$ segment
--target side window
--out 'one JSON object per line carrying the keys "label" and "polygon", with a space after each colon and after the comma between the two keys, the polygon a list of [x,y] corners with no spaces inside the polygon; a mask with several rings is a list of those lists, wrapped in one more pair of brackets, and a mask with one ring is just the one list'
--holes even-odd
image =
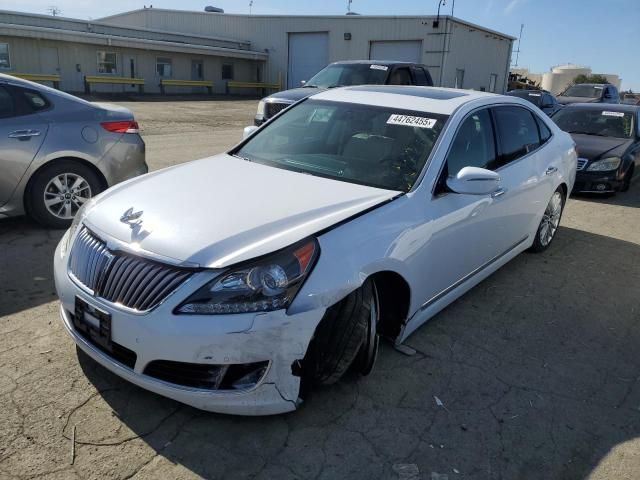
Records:
{"label": "side window", "polygon": [[397,68],[393,71],[389,80],[389,85],[411,85],[413,84],[410,73],[409,68],[405,67]]}
{"label": "side window", "polygon": [[527,109],[518,107],[497,107],[493,110],[497,131],[498,143],[500,147],[499,166],[502,166],[519,158],[526,155],[537,148],[540,144],[537,124],[534,120],[533,116]]}
{"label": "side window", "polygon": [[38,91],[24,89],[20,89],[17,91],[21,94],[29,109],[33,111],[38,111],[45,110],[49,107],[49,103]]}
{"label": "side window", "polygon": [[551,136],[551,132],[550,130],[542,119],[536,115],[534,115],[534,117],[538,125],[540,137],[540,141],[542,145],[543,144],[547,142]]}
{"label": "side window", "polygon": [[423,69],[419,67],[414,67],[413,70],[415,80],[415,84],[420,86],[424,86],[428,85],[428,83],[426,75]]}
{"label": "side window", "polygon": [[15,115],[15,106],[14,101],[11,95],[7,89],[0,87],[0,118],[4,118],[11,117]]}
{"label": "side window", "polygon": [[492,169],[495,168],[496,154],[493,129],[489,111],[485,109],[476,112],[472,114],[464,120],[459,128],[453,141],[447,157],[446,175],[453,177],[463,168],[469,166]]}

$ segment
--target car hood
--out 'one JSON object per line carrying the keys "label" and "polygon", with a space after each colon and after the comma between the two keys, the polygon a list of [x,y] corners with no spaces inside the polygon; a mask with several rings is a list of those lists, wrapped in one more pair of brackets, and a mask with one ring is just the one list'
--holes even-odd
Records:
{"label": "car hood", "polygon": [[580,103],[600,103],[600,98],[579,97],[565,96],[556,96],[558,103],[565,105],[567,104]]}
{"label": "car hood", "polygon": [[325,90],[320,88],[314,87],[307,87],[303,88],[298,88],[282,91],[265,98],[265,100],[275,101],[276,100],[285,100],[291,102],[295,102],[302,99]]}
{"label": "car hood", "polygon": [[633,140],[611,137],[602,137],[590,135],[578,134],[571,134],[572,137],[576,144],[579,157],[591,160],[595,160],[607,156],[622,156]]}
{"label": "car hood", "polygon": [[[220,268],[276,251],[393,198],[401,193],[303,174],[250,162],[223,154],[154,172],[113,187],[98,197],[84,219],[85,224],[108,243],[112,239],[129,244],[129,248],[174,264],[215,268]],[[135,212],[142,212],[140,225],[122,223],[121,218],[130,207]]]}

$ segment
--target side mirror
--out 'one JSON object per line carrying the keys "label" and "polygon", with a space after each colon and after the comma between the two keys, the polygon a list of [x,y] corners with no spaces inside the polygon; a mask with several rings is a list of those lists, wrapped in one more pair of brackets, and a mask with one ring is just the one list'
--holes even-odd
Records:
{"label": "side mirror", "polygon": [[303,87],[307,82],[306,80],[301,80],[300,83]]}
{"label": "side mirror", "polygon": [[259,127],[255,126],[248,126],[244,128],[243,133],[243,139],[245,139],[252,135]]}
{"label": "side mirror", "polygon": [[497,173],[483,168],[467,166],[461,169],[455,177],[448,178],[446,182],[448,187],[455,193],[478,195],[487,195],[496,192],[499,188],[501,178]]}

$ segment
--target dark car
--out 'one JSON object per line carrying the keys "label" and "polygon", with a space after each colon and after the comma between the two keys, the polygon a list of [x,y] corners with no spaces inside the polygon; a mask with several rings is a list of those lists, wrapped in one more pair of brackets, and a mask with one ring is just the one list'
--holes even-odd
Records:
{"label": "dark car", "polygon": [[344,61],[332,63],[319,72],[313,77],[304,83],[302,87],[279,92],[265,98],[260,101],[254,123],[259,126],[284,109],[302,99],[324,90],[336,87],[358,85],[410,85],[433,86],[432,78],[426,66],[407,62],[365,60],[363,61]]}
{"label": "dark car", "polygon": [[633,177],[640,174],[640,107],[627,105],[611,105],[573,104],[560,109],[552,118],[561,129],[571,134],[575,142],[578,153],[577,175],[573,191],[580,192],[610,193],[628,190]]}
{"label": "dark car", "polygon": [[575,84],[566,89],[564,92],[557,96],[558,102],[563,105],[577,103],[607,103],[616,104],[620,103],[620,99],[618,90],[613,84]]}
{"label": "dark car", "polygon": [[631,105],[640,105],[640,97],[638,97],[631,95],[626,95],[621,101],[622,104]]}
{"label": "dark car", "polygon": [[519,97],[532,103],[549,116],[553,115],[556,112],[562,107],[551,93],[541,90],[518,89],[507,92],[506,95]]}

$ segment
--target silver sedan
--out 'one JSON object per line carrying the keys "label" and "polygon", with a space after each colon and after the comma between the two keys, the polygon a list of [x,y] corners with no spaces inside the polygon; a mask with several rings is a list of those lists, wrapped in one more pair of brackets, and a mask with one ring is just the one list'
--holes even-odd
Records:
{"label": "silver sedan", "polygon": [[69,226],[76,212],[87,200],[114,184],[147,172],[148,168],[145,159],[145,144],[139,134],[138,125],[131,111],[121,106],[89,102],[51,88],[0,73],[0,218],[26,213],[41,224],[55,228],[65,228]]}

